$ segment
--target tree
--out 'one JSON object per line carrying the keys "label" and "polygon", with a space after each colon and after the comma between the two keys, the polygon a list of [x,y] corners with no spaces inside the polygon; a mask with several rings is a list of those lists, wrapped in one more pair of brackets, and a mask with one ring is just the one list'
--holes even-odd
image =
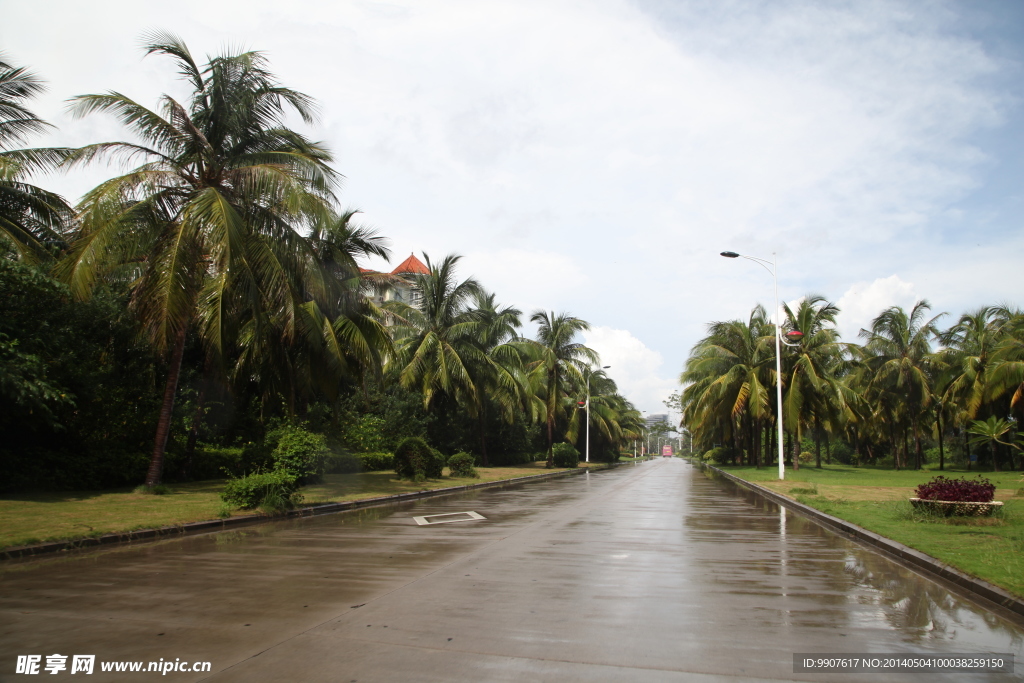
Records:
{"label": "tree", "polygon": [[483,362],[483,355],[475,341],[478,331],[477,318],[470,313],[469,305],[482,291],[478,282],[471,278],[458,282],[455,275],[456,266],[461,259],[459,255],[447,255],[437,264],[424,254],[429,273],[418,276],[416,281],[422,296],[421,309],[405,305],[391,306],[406,322],[395,327],[397,368],[402,386],[421,394],[425,409],[436,408],[435,400],[445,396],[464,408],[474,417],[479,404],[478,389],[469,370],[470,359]]}
{"label": "tree", "polygon": [[11,149],[33,134],[40,133],[52,126],[39,118],[24,105],[25,101],[43,92],[45,88],[40,80],[25,68],[15,67],[8,63],[4,55],[0,52],[0,245],[5,241],[20,259],[32,262],[50,259],[54,249],[63,245],[63,234],[72,217],[72,211],[65,200],[58,195],[25,182],[25,177],[30,173],[51,168],[63,158],[62,150],[49,150]]}
{"label": "tree", "polygon": [[875,403],[884,405],[886,416],[893,434],[894,466],[899,468],[897,431],[902,432],[904,457],[908,456],[906,438],[908,430],[915,440],[916,450],[916,467],[921,468],[923,458],[920,440],[920,421],[933,396],[931,372],[934,360],[931,355],[931,340],[939,335],[935,322],[942,314],[926,320],[925,316],[931,305],[923,299],[915,305],[909,314],[899,306],[890,307],[873,320],[871,330],[862,330],[860,335],[867,340],[863,348],[862,364],[870,378],[865,388],[867,393],[875,392]]}
{"label": "tree", "polygon": [[553,468],[553,448],[555,441],[555,421],[564,414],[567,397],[578,392],[573,390],[572,385],[580,386],[583,382],[583,372],[587,367],[600,363],[596,352],[582,344],[574,341],[578,334],[590,329],[589,323],[570,314],[536,310],[531,316],[530,321],[538,324],[537,339],[523,347],[532,358],[527,367],[535,393],[535,402],[546,423],[548,447],[547,468]]}
{"label": "tree", "polygon": [[81,221],[68,257],[57,270],[77,298],[87,298],[103,277],[132,281],[131,307],[156,349],[170,358],[146,485],[159,484],[187,333],[194,328],[208,353],[221,357],[232,336],[248,322],[254,339],[278,334],[293,340],[298,308],[306,294],[325,295],[324,274],[303,228],[327,216],[339,176],[326,164],[332,159],[325,148],[284,126],[286,112],[293,109],[306,123],[316,120],[313,104],[307,96],[279,85],[266,69],[265,59],[257,51],[220,55],[200,68],[183,42],[174,36],[160,33],[149,36],[145,52],[172,56],[192,90],[189,103],[183,104],[163,95],[159,114],[116,92],[75,97],[72,111],[78,118],[98,111],[116,115],[142,142],[101,142],[72,151],[67,160],[69,166],[107,158],[141,165],[90,190],[79,208]]}

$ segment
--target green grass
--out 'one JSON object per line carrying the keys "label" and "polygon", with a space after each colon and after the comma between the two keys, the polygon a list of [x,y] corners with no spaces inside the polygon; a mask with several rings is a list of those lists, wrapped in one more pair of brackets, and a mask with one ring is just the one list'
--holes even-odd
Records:
{"label": "green grass", "polygon": [[743,479],[754,482],[808,505],[928,554],[967,573],[995,584],[1024,598],[1024,497],[1016,496],[1021,480],[1021,472],[980,472],[997,486],[996,499],[1004,502],[1003,510],[988,518],[937,517],[914,511],[907,499],[913,495],[914,488],[938,475],[972,478],[980,473],[955,470],[894,471],[889,469],[859,468],[836,465],[821,468],[805,467],[795,472],[787,469],[785,481],[778,481],[776,468],[727,467],[720,468]]}
{"label": "green grass", "polygon": [[[105,534],[176,525],[222,517],[226,514],[220,495],[224,479],[171,485],[164,495],[137,493],[133,489],[75,492],[11,494],[0,496],[0,549],[48,541],[81,539]],[[516,478],[547,472],[544,461],[512,467],[477,468],[480,478],[444,478],[417,483],[406,480],[396,480],[392,471],[326,476],[325,483],[301,488],[305,504],[365,499],[396,494]],[[232,510],[233,517],[257,512]]]}

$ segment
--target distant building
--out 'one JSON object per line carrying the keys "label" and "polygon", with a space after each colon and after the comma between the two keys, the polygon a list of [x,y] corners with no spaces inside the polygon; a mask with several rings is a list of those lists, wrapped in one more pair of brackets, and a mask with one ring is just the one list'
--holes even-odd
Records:
{"label": "distant building", "polygon": [[668,414],[650,414],[645,419],[645,423],[648,430],[652,429],[655,425],[660,423],[665,425],[667,427],[671,428]]}
{"label": "distant building", "polygon": [[[422,300],[422,294],[416,284],[416,276],[430,273],[426,265],[411,253],[409,257],[389,273],[397,278],[379,293],[371,296],[372,301],[378,305],[388,301],[398,301],[414,307],[420,307]],[[367,269],[360,269],[364,273],[378,272]]]}

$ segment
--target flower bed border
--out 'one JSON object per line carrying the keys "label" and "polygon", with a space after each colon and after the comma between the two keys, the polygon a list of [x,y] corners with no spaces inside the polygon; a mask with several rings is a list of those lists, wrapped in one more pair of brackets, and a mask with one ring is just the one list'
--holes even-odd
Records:
{"label": "flower bed border", "polygon": [[911,505],[915,508],[939,513],[945,516],[967,516],[978,517],[989,516],[1004,505],[1002,501],[979,502],[975,501],[950,501],[915,498],[909,498]]}

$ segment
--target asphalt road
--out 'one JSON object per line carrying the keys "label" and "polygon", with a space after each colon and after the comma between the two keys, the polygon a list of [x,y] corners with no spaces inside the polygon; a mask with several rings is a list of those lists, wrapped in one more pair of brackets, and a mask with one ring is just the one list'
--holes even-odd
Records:
{"label": "asphalt road", "polygon": [[[606,471],[350,513],[275,523],[250,529],[0,566],[0,680],[34,680],[15,672],[18,655],[68,655],[68,677],[72,654],[95,654],[93,681],[155,680],[236,682],[505,681],[979,681],[1022,680],[1021,674],[794,674],[793,653],[1015,653],[1018,672],[1024,672],[1024,630],[875,553],[722,480],[712,480],[679,459],[658,460]],[[103,673],[101,661],[210,661],[209,673]],[[413,517],[469,511],[485,518],[420,526]]]}

